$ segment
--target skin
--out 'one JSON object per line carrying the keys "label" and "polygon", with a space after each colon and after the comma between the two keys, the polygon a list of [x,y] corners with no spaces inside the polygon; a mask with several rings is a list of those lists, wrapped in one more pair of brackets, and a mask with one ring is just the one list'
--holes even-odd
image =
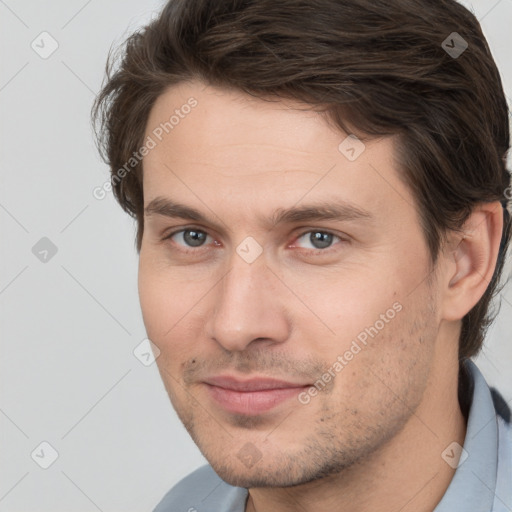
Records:
{"label": "skin", "polygon": [[[347,135],[327,123],[320,114],[292,101],[266,102],[239,92],[221,90],[193,80],[171,87],[159,97],[148,118],[146,136],[192,97],[199,103],[144,157],[144,205],[161,196],[194,208],[211,218],[208,223],[147,213],[140,255],[139,292],[146,332],[161,352],[156,362],[174,408],[196,444],[221,478],[233,485],[249,488],[246,511],[381,510],[432,511],[445,492],[455,471],[440,456],[453,440],[463,445],[466,425],[457,400],[458,342],[462,318],[483,294],[494,270],[502,227],[500,203],[477,206],[464,227],[464,235],[451,234],[433,270],[413,197],[400,178],[399,164],[395,158],[395,137],[365,141],[365,151],[351,162],[337,148]],[[214,375],[229,374],[244,379],[262,375],[312,386],[351,346],[352,341],[397,303],[402,307],[307,405],[292,397],[267,412],[255,415],[228,413],[213,400],[203,380]],[[263,221],[278,209],[336,200],[343,200],[369,212],[371,218],[305,221],[277,224]],[[249,236],[255,239],[263,252],[250,264],[236,250]],[[181,231],[164,241],[166,235],[187,228],[205,233],[202,244],[193,245],[193,233]],[[310,238],[316,232],[334,234],[322,245]],[[253,465],[240,460],[245,449],[253,455]]]}

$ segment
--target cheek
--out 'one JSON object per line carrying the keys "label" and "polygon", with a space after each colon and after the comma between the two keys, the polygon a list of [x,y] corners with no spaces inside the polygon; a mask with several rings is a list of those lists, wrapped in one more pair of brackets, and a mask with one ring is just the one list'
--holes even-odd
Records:
{"label": "cheek", "polygon": [[174,372],[181,363],[191,357],[198,348],[195,343],[200,339],[201,334],[198,330],[204,324],[196,318],[200,307],[200,300],[209,287],[195,286],[189,282],[185,282],[181,276],[178,280],[179,272],[172,272],[152,263],[142,256],[139,263],[138,285],[139,299],[144,323],[148,338],[155,343],[161,352],[157,361],[157,365],[163,365]]}
{"label": "cheek", "polygon": [[164,323],[168,325],[169,317],[163,314],[164,311],[172,312],[172,304],[167,303],[172,294],[164,293],[165,285],[157,277],[157,273],[151,269],[151,266],[145,262],[142,256],[139,264],[138,285],[139,298],[143,319],[149,338],[155,341],[160,337],[165,328]]}
{"label": "cheek", "polygon": [[[308,286],[294,287],[303,304],[296,301],[296,318],[306,339],[314,340],[314,349],[319,355],[322,353],[332,358],[343,354],[352,347],[352,342],[358,341],[362,348],[373,340],[383,339],[385,333],[391,329],[401,316],[402,302],[398,299],[403,295],[399,289],[400,283],[379,282],[379,276],[372,274],[371,269],[361,272],[344,272],[337,275],[324,276],[319,280],[317,275]],[[354,354],[347,354],[348,358],[352,358]],[[353,351],[358,351],[357,346]],[[307,311],[303,305],[307,305]]]}
{"label": "cheek", "polygon": [[327,336],[321,336],[311,327],[308,338],[315,341],[315,350],[331,370],[338,375],[336,387],[350,394],[360,395],[359,383],[366,386],[381,388],[378,377],[401,388],[406,385],[412,370],[422,360],[428,367],[428,360],[431,359],[436,337],[435,318],[432,309],[432,299],[424,286],[419,286],[412,295],[410,289],[413,277],[389,270],[381,280],[370,271],[358,274],[357,278],[348,277],[342,282],[323,282],[322,293],[311,293],[306,299],[311,308],[331,330]]}
{"label": "cheek", "polygon": [[430,310],[427,302],[410,301],[401,305],[401,309],[387,324],[373,323],[374,329],[366,327],[364,331],[368,335],[366,345],[359,344],[361,349],[346,366],[341,374],[338,389],[346,396],[358,397],[355,402],[362,407],[370,407],[378,401],[389,404],[398,398],[410,407],[419,403],[427,381],[433,359],[437,331],[433,314]]}
{"label": "cheek", "polygon": [[382,332],[372,340],[346,364],[337,376],[332,390],[329,394],[318,393],[321,397],[312,410],[319,414],[320,422],[329,422],[338,426],[334,427],[341,432],[362,432],[371,437],[371,430],[387,430],[390,425],[402,423],[419,404],[424,390],[425,376],[421,374],[427,367],[424,366],[417,372],[418,354],[410,350],[399,353],[397,347],[400,343],[399,333],[390,330]]}
{"label": "cheek", "polygon": [[185,314],[183,310],[184,304],[188,302],[184,294],[187,288],[173,282],[169,277],[169,272],[164,270],[141,251],[138,276],[138,293],[144,324],[149,338],[157,344],[162,351],[166,340],[173,336],[175,331],[180,325],[179,320]]}

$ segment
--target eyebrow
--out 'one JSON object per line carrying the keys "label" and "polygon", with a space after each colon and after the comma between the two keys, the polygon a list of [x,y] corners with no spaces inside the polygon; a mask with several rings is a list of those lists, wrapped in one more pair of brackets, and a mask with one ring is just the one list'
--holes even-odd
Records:
{"label": "eyebrow", "polygon": [[[264,218],[260,217],[258,218],[263,224],[274,225],[307,221],[312,221],[331,220],[342,221],[365,220],[369,221],[375,218],[370,212],[345,201],[337,200],[332,202],[327,202],[315,203],[286,209],[280,208],[276,210],[270,217]],[[180,218],[215,225],[215,223],[212,218],[193,208],[164,197],[156,197],[144,209],[146,216],[159,215],[171,218]]]}

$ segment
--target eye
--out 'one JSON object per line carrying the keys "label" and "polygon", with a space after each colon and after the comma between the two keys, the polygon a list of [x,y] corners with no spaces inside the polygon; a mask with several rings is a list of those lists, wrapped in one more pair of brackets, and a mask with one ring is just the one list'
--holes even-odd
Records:
{"label": "eye", "polygon": [[315,251],[316,250],[320,250],[323,252],[328,252],[324,249],[329,249],[332,245],[335,238],[343,242],[342,238],[332,233],[326,231],[316,230],[311,230],[300,234],[296,241],[303,239],[308,243],[309,243],[313,246],[305,248]]}
{"label": "eye", "polygon": [[[203,230],[193,227],[187,227],[170,233],[163,238],[163,240],[172,240],[178,245],[182,247],[184,252],[192,252],[208,245],[207,241],[212,238]],[[302,247],[306,252],[317,253],[319,252],[324,253],[329,252],[336,238],[341,242],[346,241],[339,236],[327,231],[319,230],[310,230],[303,233],[297,237],[295,242],[302,240],[307,244],[310,243],[309,247]],[[218,242],[214,241],[217,246]]]}
{"label": "eye", "polygon": [[185,247],[189,247],[193,248],[202,247],[204,243],[209,236],[206,232],[195,228],[186,228],[178,231],[175,231],[164,237],[163,241],[164,240],[172,239],[176,237],[175,241],[179,245],[183,245],[179,242],[181,241]]}

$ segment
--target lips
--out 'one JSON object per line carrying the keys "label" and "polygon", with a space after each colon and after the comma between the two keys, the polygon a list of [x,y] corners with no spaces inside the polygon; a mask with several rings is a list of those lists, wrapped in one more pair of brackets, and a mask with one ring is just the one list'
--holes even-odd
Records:
{"label": "lips", "polygon": [[228,376],[218,376],[206,379],[204,383],[211,398],[227,412],[248,415],[257,415],[271,410],[297,395],[303,390],[311,385],[268,378],[256,378],[245,380],[241,380]]}

